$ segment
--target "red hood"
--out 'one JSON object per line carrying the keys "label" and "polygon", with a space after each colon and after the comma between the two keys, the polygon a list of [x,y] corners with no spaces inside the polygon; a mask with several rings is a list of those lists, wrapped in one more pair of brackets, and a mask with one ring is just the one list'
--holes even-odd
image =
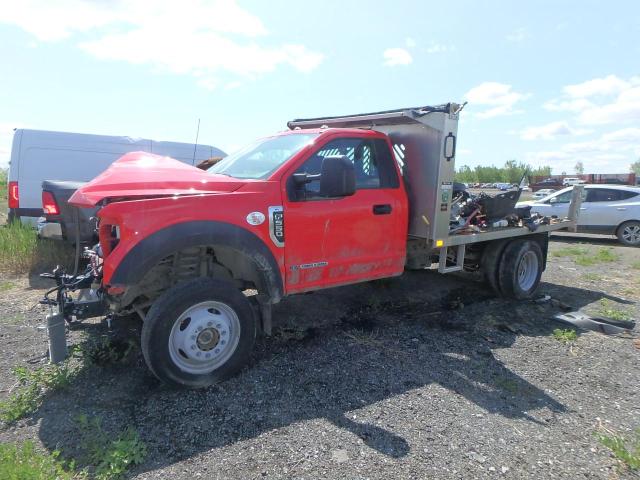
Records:
{"label": "red hood", "polygon": [[247,182],[225,176],[210,174],[205,171],[170,158],[143,152],[131,152],[123,156],[111,165],[108,169],[76,191],[69,200],[71,204],[80,207],[92,207],[102,200],[108,198],[121,198],[162,196],[235,191]]}

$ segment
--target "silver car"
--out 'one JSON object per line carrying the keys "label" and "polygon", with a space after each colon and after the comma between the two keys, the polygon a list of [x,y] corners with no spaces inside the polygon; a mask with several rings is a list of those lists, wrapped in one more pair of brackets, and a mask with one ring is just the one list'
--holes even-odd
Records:
{"label": "silver car", "polygon": [[[612,235],[616,235],[621,243],[631,246],[640,246],[640,188],[631,186],[594,184],[584,186],[582,202],[578,223],[578,232]],[[567,216],[573,186],[558,191],[541,199],[528,202],[521,202],[518,206],[530,205],[532,213],[536,212],[546,216],[556,216],[561,218]]]}

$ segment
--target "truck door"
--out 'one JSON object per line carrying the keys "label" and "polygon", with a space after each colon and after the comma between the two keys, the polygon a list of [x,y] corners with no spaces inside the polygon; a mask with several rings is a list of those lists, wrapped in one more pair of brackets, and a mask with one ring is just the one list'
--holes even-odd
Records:
{"label": "truck door", "polygon": [[[284,203],[286,290],[290,293],[396,275],[401,273],[404,267],[408,216],[406,195],[402,186],[386,139],[373,137],[368,131],[368,135],[329,139],[307,158],[285,176],[286,193]],[[355,195],[339,198],[323,198],[320,194],[319,179],[297,187],[292,178],[294,173],[320,174],[323,158],[330,155],[346,155],[354,164],[356,183]]]}

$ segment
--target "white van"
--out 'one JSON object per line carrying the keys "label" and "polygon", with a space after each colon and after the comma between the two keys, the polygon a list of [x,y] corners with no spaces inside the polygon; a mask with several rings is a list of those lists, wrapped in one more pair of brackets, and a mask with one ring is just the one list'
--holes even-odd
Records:
{"label": "white van", "polygon": [[109,136],[24,129],[17,129],[14,134],[8,176],[8,196],[9,218],[20,218],[24,222],[35,224],[37,220],[42,214],[42,181],[48,180],[89,181],[105,170],[109,165],[126,153],[134,151],[142,151],[169,156],[177,160],[196,165],[200,162],[209,158],[227,156],[224,152],[212,146],[160,141],[122,136]]}

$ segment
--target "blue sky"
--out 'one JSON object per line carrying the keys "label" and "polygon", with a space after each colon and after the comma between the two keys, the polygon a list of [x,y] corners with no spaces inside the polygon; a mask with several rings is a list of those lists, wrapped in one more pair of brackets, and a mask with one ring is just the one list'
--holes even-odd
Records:
{"label": "blue sky", "polygon": [[19,2],[0,0],[0,166],[8,164],[13,127],[134,136],[193,143],[198,117],[201,121],[200,141],[231,151],[258,137],[284,129],[290,118],[355,113],[468,99],[459,127],[457,165],[500,164],[513,158],[537,165],[552,165],[554,173],[572,173],[576,161],[583,160],[587,172],[628,172],[630,163],[640,158],[640,1],[454,1],[446,2],[410,1],[378,2],[349,0],[314,2],[272,0],[254,1],[23,0]]}

